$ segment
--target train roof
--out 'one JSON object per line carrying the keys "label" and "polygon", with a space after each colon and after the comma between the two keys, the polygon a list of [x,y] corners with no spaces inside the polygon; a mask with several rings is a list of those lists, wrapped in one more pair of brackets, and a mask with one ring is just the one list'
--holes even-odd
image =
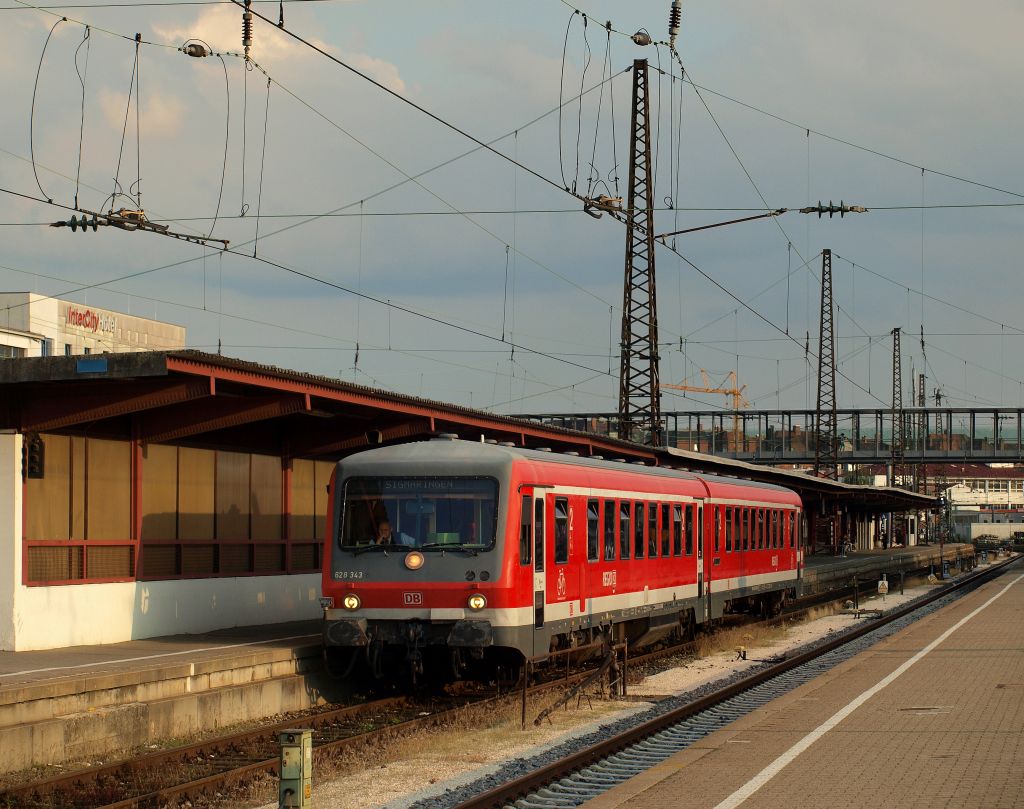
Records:
{"label": "train roof", "polygon": [[488,461],[497,465],[510,464],[518,459],[541,464],[559,464],[618,472],[630,472],[667,478],[701,481],[711,484],[738,486],[794,494],[793,490],[773,484],[713,474],[696,474],[687,470],[653,466],[616,459],[580,456],[573,453],[562,453],[541,449],[530,449],[508,444],[476,442],[445,436],[428,440],[377,448],[352,455],[339,461],[341,467],[355,467],[356,474],[361,463],[406,463],[446,461]]}

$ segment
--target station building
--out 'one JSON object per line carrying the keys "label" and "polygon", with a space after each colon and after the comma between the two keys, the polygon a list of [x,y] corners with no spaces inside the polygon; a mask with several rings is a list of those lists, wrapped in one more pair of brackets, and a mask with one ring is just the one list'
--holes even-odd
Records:
{"label": "station building", "polygon": [[181,326],[71,302],[27,292],[0,292],[0,358],[16,358],[61,355],[65,356],[138,351],[181,349],[185,347],[186,329]]}

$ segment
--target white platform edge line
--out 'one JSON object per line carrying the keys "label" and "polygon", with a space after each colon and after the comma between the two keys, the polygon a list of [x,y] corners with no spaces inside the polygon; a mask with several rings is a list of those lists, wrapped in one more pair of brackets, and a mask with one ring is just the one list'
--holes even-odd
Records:
{"label": "white platform edge line", "polygon": [[954,633],[993,603],[1024,578],[1023,573],[977,608],[964,617],[891,673],[855,698],[831,717],[805,736],[742,786],[714,807],[714,809],[734,809],[743,803],[824,735],[866,702],[893,682],[947,639]]}

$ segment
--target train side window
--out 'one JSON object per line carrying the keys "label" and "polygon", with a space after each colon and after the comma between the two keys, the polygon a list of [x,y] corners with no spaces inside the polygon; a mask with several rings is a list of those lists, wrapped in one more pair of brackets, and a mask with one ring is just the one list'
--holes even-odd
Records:
{"label": "train side window", "polygon": [[782,547],[782,536],[780,516],[780,512],[777,510],[772,510],[772,524],[773,546],[777,549]]}
{"label": "train side window", "polygon": [[757,546],[759,550],[765,548],[765,532],[766,528],[765,523],[765,513],[764,509],[757,509]]}
{"label": "train side window", "polygon": [[796,515],[795,512],[790,511],[788,514],[788,526],[789,548],[793,549],[795,540],[795,519]]}
{"label": "train side window", "polygon": [[631,523],[631,502],[622,501],[619,506],[620,522],[619,538],[620,546],[620,559],[627,560],[630,558],[630,543],[632,534]]}
{"label": "train side window", "polygon": [[599,504],[597,500],[589,500],[587,506],[587,535],[588,561],[597,561],[599,554],[599,532],[600,528],[599,511]]}
{"label": "train side window", "polygon": [[611,561],[615,559],[615,532],[616,504],[614,500],[606,500],[604,503],[604,561]]}
{"label": "train side window", "polygon": [[529,565],[531,561],[531,545],[532,541],[531,532],[532,525],[531,518],[531,496],[527,495],[522,497],[521,521],[520,528],[520,545],[519,549],[521,565]]}
{"label": "train side window", "polygon": [[731,552],[733,547],[733,519],[734,513],[732,507],[727,507],[725,510],[725,552]]}
{"label": "train side window", "polygon": [[682,556],[682,507],[679,503],[672,506],[672,554],[677,557]]}
{"label": "train side window", "polygon": [[534,505],[535,514],[534,521],[534,566],[536,571],[544,571],[544,545],[545,541],[544,534],[544,512],[545,504],[544,499],[536,499]]}
{"label": "train side window", "polygon": [[692,556],[694,548],[694,505],[690,504],[685,506],[685,552],[686,556]]}
{"label": "train side window", "polygon": [[658,554],[658,508],[657,504],[650,503],[647,505],[648,511],[648,557],[655,558]]}
{"label": "train side window", "polygon": [[556,498],[554,510],[555,529],[554,540],[554,558],[556,563],[563,564],[568,562],[569,545],[568,528],[568,500],[564,498]]}
{"label": "train side window", "polygon": [[745,507],[740,510],[740,539],[741,549],[745,551],[749,549],[750,511]]}
{"label": "train side window", "polygon": [[634,555],[636,559],[644,558],[644,543],[645,511],[644,503],[639,502],[634,504],[635,508],[634,515]]}
{"label": "train side window", "polygon": [[671,552],[669,506],[664,503],[661,507],[660,536],[661,536],[661,555],[665,557],[669,556]]}
{"label": "train side window", "polygon": [[721,536],[724,530],[724,509],[717,506],[714,510],[713,551],[717,555],[720,551],[720,546]]}

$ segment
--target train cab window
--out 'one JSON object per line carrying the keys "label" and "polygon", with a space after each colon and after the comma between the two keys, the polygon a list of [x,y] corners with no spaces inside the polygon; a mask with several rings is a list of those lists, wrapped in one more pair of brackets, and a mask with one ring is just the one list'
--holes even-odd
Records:
{"label": "train cab window", "polygon": [[658,508],[657,504],[647,504],[648,512],[648,556],[654,559],[658,554]]}
{"label": "train cab window", "polygon": [[535,510],[534,527],[534,566],[536,571],[544,571],[544,545],[545,541],[544,534],[544,516],[545,504],[543,499],[536,499],[534,505]]}
{"label": "train cab window", "polygon": [[686,556],[692,556],[694,551],[694,511],[695,507],[691,504],[685,506],[685,552]]}
{"label": "train cab window", "polygon": [[672,554],[677,557],[682,555],[682,506],[678,504],[672,505]]}
{"label": "train cab window", "polygon": [[588,561],[596,561],[599,556],[599,533],[600,529],[599,512],[599,504],[597,500],[588,500],[587,509],[587,535]]}
{"label": "train cab window", "polygon": [[616,508],[615,500],[606,500],[604,503],[604,561],[611,561],[615,559],[615,530]]}
{"label": "train cab window", "polygon": [[745,551],[749,549],[750,531],[750,512],[748,508],[742,508],[740,512],[740,538],[741,548]]}
{"label": "train cab window", "polygon": [[532,497],[528,495],[522,497],[521,521],[520,526],[520,542],[519,549],[521,565],[529,565],[531,561],[531,551],[532,541],[531,532],[532,522],[531,503]]}
{"label": "train cab window", "polygon": [[631,513],[632,505],[628,502],[621,502],[619,507],[620,521],[619,539],[620,555],[620,559],[627,560],[630,558],[630,543],[632,535],[631,518]]}
{"label": "train cab window", "polygon": [[634,520],[634,555],[636,559],[644,558],[644,538],[645,516],[645,508],[644,503],[635,503]]}
{"label": "train cab window", "polygon": [[563,564],[568,562],[569,548],[569,517],[568,513],[569,507],[567,498],[556,498],[554,510],[554,558],[556,563]]}
{"label": "train cab window", "polygon": [[725,552],[731,552],[733,547],[733,527],[734,510],[730,507],[725,508]]}
{"label": "train cab window", "polygon": [[661,507],[660,531],[661,543],[661,555],[665,557],[669,556],[671,552],[670,535],[669,506],[664,503]]}

